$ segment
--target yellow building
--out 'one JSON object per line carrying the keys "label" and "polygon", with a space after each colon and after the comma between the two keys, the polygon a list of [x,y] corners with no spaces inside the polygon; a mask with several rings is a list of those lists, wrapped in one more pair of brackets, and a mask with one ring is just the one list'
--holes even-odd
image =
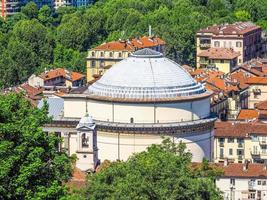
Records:
{"label": "yellow building", "polygon": [[[260,27],[255,25],[250,22],[238,22],[233,24],[229,24],[215,25],[207,27],[198,31],[196,35],[197,55],[199,55],[201,52],[210,48],[225,48],[232,49],[236,52],[240,53],[237,59],[237,63],[238,65],[250,60],[258,57],[262,54],[262,40],[261,35],[262,31]],[[200,61],[200,57],[197,56],[197,68],[201,67]]]}
{"label": "yellow building", "polygon": [[244,162],[246,159],[254,163],[262,163],[267,160],[267,124],[263,123],[249,123],[227,122],[218,122],[215,124],[214,143],[214,162],[223,162],[227,159],[229,162],[240,163]]}
{"label": "yellow building", "polygon": [[87,60],[87,82],[93,81],[94,79],[98,78],[108,69],[113,65],[118,62],[130,56],[132,52],[133,52],[139,49],[148,48],[155,50],[159,52],[164,53],[165,47],[165,43],[162,39],[153,36],[149,37],[145,36],[141,38],[124,41],[120,40],[121,41],[114,41],[106,43],[89,50]]}
{"label": "yellow building", "polygon": [[231,72],[233,68],[237,65],[237,59],[240,54],[241,53],[236,52],[232,49],[224,48],[209,48],[209,49],[201,51],[197,56],[198,56],[198,63],[199,67],[205,67],[203,68],[210,67],[215,67],[220,71],[227,73]]}

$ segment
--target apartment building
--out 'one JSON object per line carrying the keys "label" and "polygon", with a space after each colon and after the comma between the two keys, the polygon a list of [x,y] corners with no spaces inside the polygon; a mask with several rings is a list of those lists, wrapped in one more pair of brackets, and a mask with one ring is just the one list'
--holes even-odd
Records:
{"label": "apartment building", "polygon": [[258,164],[246,162],[242,164],[238,163],[228,163],[226,159],[223,165],[220,166],[224,173],[219,177],[217,177],[216,181],[216,185],[219,190],[222,191],[223,199],[226,200],[267,200],[267,170],[265,164]]}
{"label": "apartment building", "polygon": [[58,69],[53,69],[45,72],[38,75],[33,74],[33,75],[29,77],[28,82],[30,86],[35,87],[52,87],[56,86],[75,87],[79,87],[84,85],[85,83],[85,75],[82,74],[77,72],[72,72],[62,68],[56,68]]}
{"label": "apartment building", "polygon": [[258,122],[249,123],[231,122],[218,122],[215,124],[214,135],[214,161],[223,163],[226,158],[230,163],[243,163],[246,159],[253,163],[263,163],[267,161],[267,124]]}
{"label": "apartment building", "polygon": [[240,53],[236,52],[232,49],[222,48],[209,48],[209,49],[201,51],[197,56],[199,57],[199,64],[201,68],[214,67],[221,71],[225,73],[228,73],[232,71],[235,66],[236,66],[238,61],[238,57],[240,56]]}
{"label": "apartment building", "polygon": [[150,48],[159,52],[164,53],[165,47],[165,42],[158,37],[152,36],[143,36],[145,37],[130,39],[132,40],[124,40],[114,41],[102,44],[88,51],[87,64],[87,81],[89,82],[100,77],[102,74],[114,64],[130,56],[132,52],[141,49],[146,48]]}
{"label": "apartment building", "polygon": [[[239,54],[237,58],[237,65],[239,65],[254,58],[259,57],[262,53],[262,39],[261,37],[262,33],[262,29],[258,26],[257,26],[250,22],[238,22],[233,24],[226,24],[216,25],[210,26],[200,30],[196,33],[197,53],[197,68],[203,66],[201,58],[202,52],[207,50],[211,48],[223,48],[219,51],[225,51],[224,49],[226,48],[230,50]],[[204,66],[208,65],[204,63]],[[227,71],[223,70],[219,69],[222,71]]]}
{"label": "apartment building", "polygon": [[[19,12],[20,12],[22,6],[26,5],[26,4],[31,1],[27,0],[2,0],[1,4],[0,5],[1,17],[5,18],[9,16],[11,16]],[[54,8],[54,0],[32,0],[38,7],[39,8],[40,8],[45,5],[47,5],[51,8]],[[60,1],[62,0],[57,0]]]}

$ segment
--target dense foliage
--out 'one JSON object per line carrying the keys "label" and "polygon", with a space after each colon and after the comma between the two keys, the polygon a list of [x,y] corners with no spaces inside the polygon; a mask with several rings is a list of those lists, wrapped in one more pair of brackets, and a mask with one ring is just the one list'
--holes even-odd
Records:
{"label": "dense foliage", "polygon": [[12,94],[8,95],[1,95],[0,98],[0,199],[10,200],[23,199],[58,199],[66,194],[66,190],[62,185],[63,182],[69,179],[71,172],[71,163],[69,157],[63,152],[58,152],[57,148],[60,141],[61,140],[54,135],[47,135],[40,127],[50,119],[47,116],[47,108],[39,109],[34,108],[19,94]]}
{"label": "dense foliage", "polygon": [[231,23],[237,21],[245,21],[250,20],[260,25],[267,30],[267,1],[259,0],[100,0],[91,7],[78,9],[70,7],[65,7],[59,8],[54,14],[48,6],[42,7],[39,11],[34,3],[27,4],[22,10],[22,12],[12,17],[5,21],[0,20],[0,87],[4,87],[18,84],[25,80],[31,73],[36,72],[52,67],[65,67],[85,72],[85,59],[87,49],[103,42],[121,38],[135,37],[148,34],[148,26],[151,25],[154,34],[163,38],[167,43],[167,56],[181,63],[185,63],[194,65],[195,59],[195,32],[199,29],[208,25],[223,23]]}
{"label": "dense foliage", "polygon": [[205,161],[201,167],[193,168],[191,164],[191,154],[185,151],[185,145],[181,143],[176,145],[169,140],[165,140],[161,145],[153,145],[143,152],[137,154],[128,159],[126,162],[112,162],[114,163],[105,162],[99,172],[89,177],[88,184],[84,197],[87,199],[97,200],[102,199],[122,199],[126,200],[137,199],[147,200],[151,199],[155,200],[159,199],[192,200],[212,200],[221,199],[220,193],[216,188],[214,180],[215,176],[221,173],[221,171],[210,168]]}

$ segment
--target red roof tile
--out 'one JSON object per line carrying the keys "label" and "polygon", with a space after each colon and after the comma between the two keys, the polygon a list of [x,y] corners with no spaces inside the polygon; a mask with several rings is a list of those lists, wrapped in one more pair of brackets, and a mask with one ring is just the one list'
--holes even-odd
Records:
{"label": "red roof tile", "polygon": [[211,33],[215,35],[219,35],[223,36],[228,35],[236,35],[237,38],[239,34],[240,35],[243,35],[256,30],[258,30],[262,29],[258,26],[257,26],[250,22],[236,22],[238,23],[230,24],[226,24],[209,26],[206,28],[199,30],[198,33]]}
{"label": "red roof tile", "polygon": [[137,40],[136,38],[126,41],[114,41],[105,43],[98,46],[93,49],[96,50],[102,50],[119,51],[134,51],[137,49],[147,48],[154,47],[160,45],[164,45],[166,44],[165,41],[164,41],[158,37],[149,37],[145,36]]}
{"label": "red roof tile", "polygon": [[232,50],[234,49],[224,48],[210,48],[206,50],[204,50],[200,53],[197,55],[200,57],[208,57],[208,59],[225,59],[230,60],[236,58],[241,54]]}
{"label": "red roof tile", "polygon": [[240,110],[240,111],[237,117],[238,120],[246,120],[253,119],[257,119],[259,115],[259,112],[257,110],[251,109],[244,109]]}
{"label": "red roof tile", "polygon": [[267,124],[261,123],[240,123],[222,122],[216,122],[215,125],[214,133],[215,137],[231,137],[242,138],[247,137],[251,134],[267,135]]}
{"label": "red roof tile", "polygon": [[249,84],[257,84],[262,85],[260,84],[264,85],[267,84],[267,77],[249,77],[248,79],[247,77],[246,83]]}
{"label": "red roof tile", "polygon": [[59,77],[63,77],[71,81],[75,81],[85,77],[86,76],[82,74],[77,72],[70,72],[67,70],[63,68],[56,68],[58,69],[51,70],[47,72],[45,72],[39,75],[39,77],[40,77],[46,81],[52,79]]}

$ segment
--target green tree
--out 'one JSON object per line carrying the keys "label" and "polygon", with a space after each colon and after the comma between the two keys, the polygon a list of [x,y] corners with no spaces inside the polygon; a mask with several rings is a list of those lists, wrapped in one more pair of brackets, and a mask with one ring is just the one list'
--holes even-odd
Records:
{"label": "green tree", "polygon": [[53,19],[52,16],[52,12],[51,8],[47,5],[43,6],[39,11],[38,15],[38,19],[41,23],[45,25],[50,25],[48,24],[52,23]]}
{"label": "green tree", "polygon": [[247,21],[251,20],[251,16],[247,11],[239,10],[241,11],[236,11],[234,14],[238,21]]}
{"label": "green tree", "polygon": [[21,8],[21,12],[25,15],[30,19],[37,18],[38,14],[38,8],[36,4],[32,1],[31,1]]}
{"label": "green tree", "polygon": [[62,185],[63,182],[69,179],[71,172],[71,163],[69,158],[64,152],[60,152],[57,150],[57,146],[61,139],[52,134],[44,133],[41,127],[50,120],[47,116],[47,106],[40,110],[36,108],[31,107],[30,103],[23,98],[22,94],[0,95],[0,199],[10,200],[23,199],[58,199],[66,194],[66,190]]}
{"label": "green tree", "polygon": [[143,152],[137,154],[131,157],[125,162],[113,162],[107,167],[102,168],[99,172],[90,176],[85,196],[89,199],[145,199],[154,199],[199,200],[211,200],[222,199],[219,192],[216,188],[214,181],[214,177],[211,173],[205,174],[199,172],[207,170],[204,167],[197,170],[193,170],[191,166],[191,154],[185,151],[185,145],[181,143],[177,144],[173,143],[169,140],[165,140],[161,145],[153,145]]}

